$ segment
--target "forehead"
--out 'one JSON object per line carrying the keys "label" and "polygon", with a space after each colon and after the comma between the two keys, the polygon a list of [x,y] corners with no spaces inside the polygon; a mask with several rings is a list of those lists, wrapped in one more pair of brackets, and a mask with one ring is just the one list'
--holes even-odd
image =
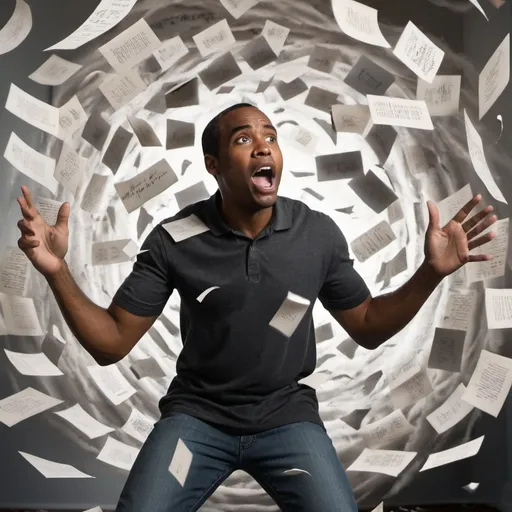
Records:
{"label": "forehead", "polygon": [[246,125],[271,124],[270,120],[265,114],[255,107],[242,107],[229,112],[222,117],[220,121],[220,131],[230,131],[237,126]]}

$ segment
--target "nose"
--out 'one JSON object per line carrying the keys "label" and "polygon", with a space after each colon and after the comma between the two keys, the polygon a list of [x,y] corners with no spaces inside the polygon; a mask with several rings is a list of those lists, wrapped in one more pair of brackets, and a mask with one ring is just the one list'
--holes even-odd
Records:
{"label": "nose", "polygon": [[259,157],[264,156],[270,156],[271,154],[271,150],[269,145],[265,139],[260,139],[255,145],[253,151],[253,156]]}

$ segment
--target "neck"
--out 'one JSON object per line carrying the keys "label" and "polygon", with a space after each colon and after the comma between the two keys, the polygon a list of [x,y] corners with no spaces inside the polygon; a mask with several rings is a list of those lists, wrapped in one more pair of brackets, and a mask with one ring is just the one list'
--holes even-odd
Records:
{"label": "neck", "polygon": [[231,228],[242,233],[251,238],[255,238],[271,221],[273,212],[273,207],[262,208],[258,210],[252,211],[244,209],[234,202],[222,197],[220,209],[225,220]]}

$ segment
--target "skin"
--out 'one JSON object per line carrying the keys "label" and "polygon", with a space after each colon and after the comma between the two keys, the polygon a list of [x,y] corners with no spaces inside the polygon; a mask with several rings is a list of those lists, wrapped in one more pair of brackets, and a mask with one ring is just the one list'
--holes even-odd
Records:
{"label": "skin", "polygon": [[[283,168],[283,157],[278,143],[276,130],[267,116],[257,108],[244,107],[229,112],[221,118],[220,127],[219,156],[205,155],[206,170],[216,178],[222,199],[222,213],[229,225],[253,238],[271,221],[273,206],[276,201]],[[251,179],[255,168],[266,164],[273,164],[275,172],[275,189],[273,193],[261,194]]]}

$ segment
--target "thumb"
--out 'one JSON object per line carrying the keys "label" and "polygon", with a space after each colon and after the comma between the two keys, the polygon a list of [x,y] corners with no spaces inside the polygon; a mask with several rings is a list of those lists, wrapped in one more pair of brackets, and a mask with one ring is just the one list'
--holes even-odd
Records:
{"label": "thumb", "polygon": [[428,229],[440,229],[439,222],[440,224],[440,218],[439,211],[437,207],[434,202],[430,201],[427,201],[427,206],[429,214],[429,222]]}
{"label": "thumb", "polygon": [[68,202],[64,202],[61,206],[57,215],[57,220],[55,226],[56,227],[63,228],[67,228],[68,226],[68,221],[70,213],[70,206]]}

